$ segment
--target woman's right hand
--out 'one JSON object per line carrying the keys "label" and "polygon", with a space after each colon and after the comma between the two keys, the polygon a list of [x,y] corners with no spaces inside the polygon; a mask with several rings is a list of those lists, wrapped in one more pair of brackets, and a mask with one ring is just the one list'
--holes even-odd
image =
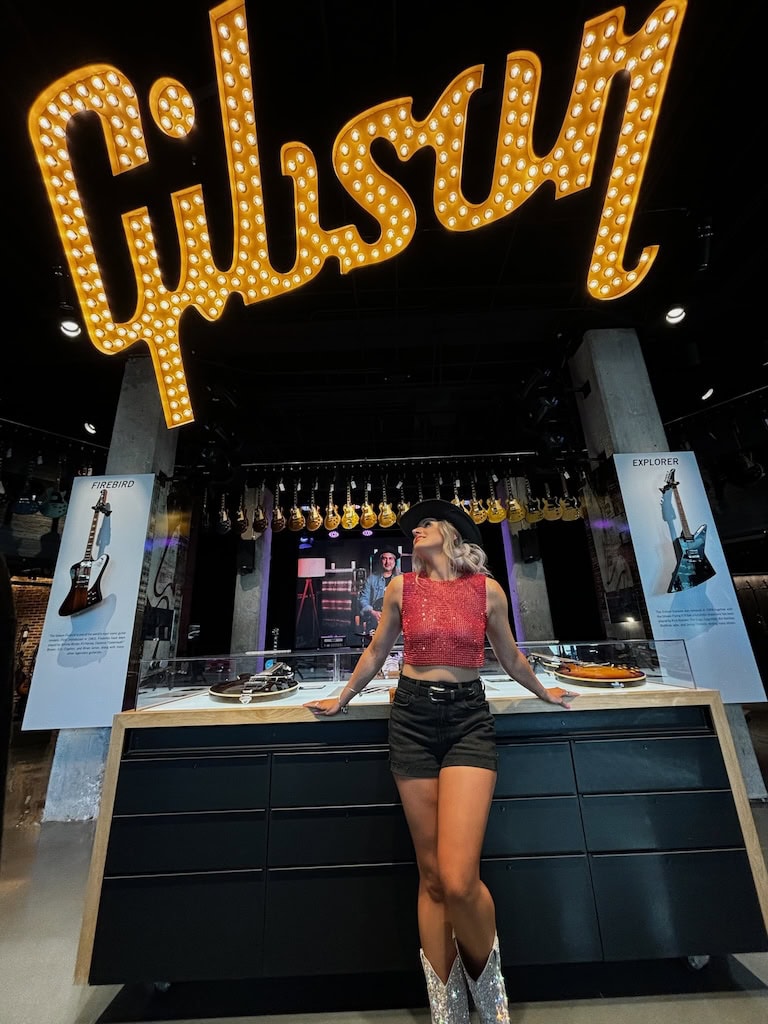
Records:
{"label": "woman's right hand", "polygon": [[331,717],[343,711],[343,710],[337,698],[327,698],[304,703],[303,707],[308,708],[317,717],[324,716]]}

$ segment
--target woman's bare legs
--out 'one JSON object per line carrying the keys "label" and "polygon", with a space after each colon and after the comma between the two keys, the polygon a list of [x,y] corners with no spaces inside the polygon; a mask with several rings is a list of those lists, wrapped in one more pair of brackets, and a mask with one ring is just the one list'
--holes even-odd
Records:
{"label": "woman's bare legs", "polygon": [[456,955],[455,936],[467,969],[476,975],[483,969],[495,938],[495,910],[491,895],[479,876],[480,855],[497,774],[486,769],[456,766],[442,769],[438,779],[418,779],[394,776],[414,845],[420,877],[418,901],[418,924],[423,951],[442,981],[446,981]]}

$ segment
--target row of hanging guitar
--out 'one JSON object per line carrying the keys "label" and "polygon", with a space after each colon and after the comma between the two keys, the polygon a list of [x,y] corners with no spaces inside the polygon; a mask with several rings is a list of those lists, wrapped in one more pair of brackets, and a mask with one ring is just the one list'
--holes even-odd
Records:
{"label": "row of hanging guitar", "polygon": [[[323,527],[328,531],[361,529],[371,529],[376,526],[387,528],[397,525],[402,514],[411,507],[399,487],[399,500],[394,504],[387,499],[386,486],[382,485],[381,500],[375,505],[370,499],[370,484],[366,484],[364,500],[359,506],[352,501],[352,480],[346,486],[346,499],[340,508],[336,501],[332,483],[325,507],[317,503],[315,484],[308,506],[299,502],[299,483],[294,481],[293,502],[286,513],[280,498],[284,488],[281,480],[277,485],[275,500],[270,512],[265,501],[265,483],[258,490],[255,507],[250,519],[246,509],[245,492],[241,493],[236,511],[230,511],[227,493],[221,493],[219,507],[214,517],[210,515],[206,493],[203,498],[202,524],[204,531],[226,534],[232,531],[242,534],[250,528],[258,535],[271,528],[274,532],[289,531],[315,531]],[[563,495],[552,495],[548,484],[544,484],[545,498],[534,496],[526,478],[526,497],[522,502],[515,496],[511,479],[505,478],[506,497],[498,498],[494,480],[491,476],[489,480],[489,493],[486,499],[478,497],[474,479],[471,485],[471,497],[463,500],[458,493],[458,481],[454,484],[451,502],[461,508],[477,524],[507,522],[513,524],[524,522],[532,525],[542,521],[575,521],[584,518],[585,510],[580,498],[569,494],[563,480]],[[424,500],[423,490],[419,485],[417,501]],[[439,483],[436,484],[434,497],[441,498]]]}

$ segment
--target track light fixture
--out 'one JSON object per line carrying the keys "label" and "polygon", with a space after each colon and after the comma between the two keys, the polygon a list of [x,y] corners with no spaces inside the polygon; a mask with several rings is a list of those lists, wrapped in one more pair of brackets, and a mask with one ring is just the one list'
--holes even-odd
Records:
{"label": "track light fixture", "polygon": [[682,322],[686,315],[686,308],[679,304],[675,304],[668,309],[665,315],[665,319],[667,323],[674,326]]}

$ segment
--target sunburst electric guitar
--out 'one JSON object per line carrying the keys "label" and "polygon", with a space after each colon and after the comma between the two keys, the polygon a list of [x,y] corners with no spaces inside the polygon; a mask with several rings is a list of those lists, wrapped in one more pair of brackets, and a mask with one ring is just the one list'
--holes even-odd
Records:
{"label": "sunburst electric guitar", "polygon": [[495,482],[492,475],[488,474],[488,480],[489,492],[487,500],[487,515],[488,521],[495,524],[500,523],[506,518],[506,509],[503,503],[497,496]]}
{"label": "sunburst electric guitar", "polygon": [[544,521],[558,521],[562,519],[563,515],[563,511],[559,495],[555,497],[552,496],[549,483],[544,482],[545,497],[542,502],[542,509]]}
{"label": "sunburst electric guitar", "polygon": [[485,522],[488,518],[488,512],[481,499],[478,499],[476,488],[476,481],[474,475],[471,480],[471,492],[470,507],[469,511],[470,517],[475,523],[479,525]]}
{"label": "sunburst electric guitar", "polygon": [[386,486],[384,480],[382,480],[382,499],[379,504],[379,512],[377,518],[378,524],[386,529],[396,524],[397,518],[396,514],[387,498]]}
{"label": "sunburst electric guitar", "polygon": [[532,525],[539,522],[544,518],[543,503],[541,499],[533,496],[529,480],[526,477],[526,484],[525,521]]}
{"label": "sunburst electric guitar", "polygon": [[93,507],[94,511],[83,558],[70,568],[71,584],[69,592],[59,608],[58,615],[63,616],[73,615],[86,610],[102,601],[101,580],[109,560],[109,555],[104,553],[94,560],[92,551],[100,516],[108,517],[112,512],[107,500],[107,490],[102,490],[100,498]]}
{"label": "sunburst electric guitar", "polygon": [[265,504],[265,482],[262,481],[258,490],[257,498],[252,519],[252,529],[254,533],[260,535],[264,534],[270,524],[266,513]]}
{"label": "sunburst electric guitar", "polygon": [[300,484],[294,479],[293,502],[289,510],[288,523],[288,530],[296,532],[303,530],[306,524],[306,520],[299,503],[298,492]]}
{"label": "sunburst electric guitar", "polygon": [[323,516],[318,506],[317,506],[315,497],[317,485],[317,480],[312,488],[311,497],[311,501],[306,518],[306,523],[308,530],[313,532],[319,528],[323,523]]}
{"label": "sunburst electric guitar", "polygon": [[360,522],[360,517],[352,501],[351,488],[351,482],[348,478],[346,489],[346,500],[344,504],[341,520],[341,525],[343,529],[348,530],[354,529]]}
{"label": "sunburst electric guitar", "polygon": [[280,501],[280,497],[284,488],[282,479],[280,479],[274,491],[274,498],[270,524],[274,534],[285,530],[287,525],[287,521]]}
{"label": "sunburst electric guitar", "polygon": [[562,513],[562,520],[565,522],[575,521],[583,518],[583,511],[581,502],[578,496],[572,496],[569,491],[567,482],[568,478],[568,474],[564,471],[561,475],[562,495],[560,502]]}
{"label": "sunburst electric guitar", "polygon": [[360,523],[364,529],[370,529],[377,524],[378,519],[377,514],[370,500],[370,495],[371,485],[370,480],[366,480],[364,501],[361,507],[360,518]]}
{"label": "sunburst electric guitar", "polygon": [[324,519],[324,525],[327,530],[335,530],[339,526],[341,519],[337,506],[334,502],[334,490],[333,481],[331,481],[328,500],[326,507]]}
{"label": "sunburst electric guitar", "polygon": [[522,522],[526,517],[526,510],[515,494],[510,476],[505,477],[506,495],[506,516],[507,522],[514,524]]}
{"label": "sunburst electric guitar", "polygon": [[679,482],[675,480],[675,470],[671,469],[667,475],[664,486],[660,488],[662,495],[672,489],[681,526],[681,533],[673,542],[677,563],[672,573],[667,592],[678,592],[700,585],[715,575],[715,571],[705,554],[706,524],[700,525],[694,533],[690,530],[679,493]]}
{"label": "sunburst electric guitar", "polygon": [[410,506],[410,502],[406,500],[403,487],[404,486],[402,481],[398,483],[397,488],[399,492],[399,499],[397,504],[396,513],[398,523],[399,523],[403,514],[409,510]]}

